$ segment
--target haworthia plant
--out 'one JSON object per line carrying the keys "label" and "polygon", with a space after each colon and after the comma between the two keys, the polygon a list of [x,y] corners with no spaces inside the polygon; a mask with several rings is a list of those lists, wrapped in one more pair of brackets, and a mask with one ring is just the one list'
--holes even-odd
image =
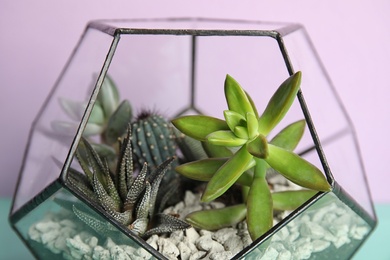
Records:
{"label": "haworthia plant", "polygon": [[[331,188],[324,175],[318,168],[303,158],[292,152],[299,142],[303,134],[305,126],[305,121],[301,120],[289,125],[282,130],[271,140],[267,139],[268,135],[283,118],[291,106],[300,87],[301,77],[301,72],[297,72],[282,83],[270,100],[263,113],[259,114],[253,101],[236,80],[227,74],[224,87],[228,110],[224,111],[224,120],[204,115],[195,115],[185,116],[172,120],[173,125],[183,133],[204,143],[205,150],[210,154],[211,158],[201,160],[181,165],[176,168],[180,174],[196,180],[208,181],[201,199],[204,202],[209,202],[221,196],[235,183],[247,186],[245,196],[245,207],[241,206],[227,208],[223,210],[192,213],[186,219],[195,226],[212,229],[213,224],[218,227],[228,225],[245,217],[248,224],[248,229],[253,240],[257,239],[272,227],[272,223],[274,204],[276,209],[292,209],[315,194],[312,190],[328,192]],[[309,190],[294,191],[287,194],[278,195],[271,193],[266,177],[267,170],[272,168],[289,180]]]}
{"label": "haworthia plant", "polygon": [[[132,144],[131,139],[131,129],[129,128],[126,135],[121,143],[116,171],[113,175],[107,166],[106,161],[102,160],[100,156],[89,142],[84,138],[82,138],[78,147],[76,155],[79,163],[84,172],[84,174],[74,169],[70,169],[68,180],[79,191],[102,207],[111,217],[121,224],[127,226],[131,231],[137,235],[145,237],[155,234],[171,232],[176,230],[190,228],[189,224],[173,216],[160,213],[157,209],[161,206],[156,204],[157,196],[162,180],[170,165],[174,161],[175,157],[169,157],[154,168],[151,172],[146,161],[139,173],[134,173]],[[74,205],[73,210],[77,217],[84,222],[97,231],[112,232],[92,215],[79,209]]]}

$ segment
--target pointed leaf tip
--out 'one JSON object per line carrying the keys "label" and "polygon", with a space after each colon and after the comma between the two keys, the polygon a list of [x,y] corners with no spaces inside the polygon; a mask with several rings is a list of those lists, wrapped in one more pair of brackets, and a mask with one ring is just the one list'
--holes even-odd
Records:
{"label": "pointed leaf tip", "polygon": [[292,104],[295,99],[300,87],[301,79],[301,72],[298,72],[286,79],[279,87],[273,95],[269,101],[265,110],[261,116],[260,115],[259,124],[260,131],[263,135],[267,135],[284,117],[290,108]]}
{"label": "pointed leaf tip", "polygon": [[232,77],[228,74],[226,77],[225,81],[225,85],[224,89],[225,93],[225,97],[228,105],[229,110],[236,112],[240,114],[245,117],[247,112],[251,113],[256,114],[256,109],[253,108],[252,105],[251,99],[246,95],[246,93],[237,81]]}

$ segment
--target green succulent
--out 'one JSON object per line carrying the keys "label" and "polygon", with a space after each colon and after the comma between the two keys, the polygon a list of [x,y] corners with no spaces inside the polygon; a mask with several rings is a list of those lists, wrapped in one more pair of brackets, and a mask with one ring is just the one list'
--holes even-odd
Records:
{"label": "green succulent", "polygon": [[[301,77],[301,72],[297,72],[282,83],[270,100],[264,111],[260,116],[251,98],[232,76],[227,75],[225,82],[225,95],[228,107],[224,112],[224,120],[204,115],[193,115],[185,116],[172,120],[173,125],[184,134],[203,142],[205,149],[211,158],[209,158],[180,165],[176,169],[179,173],[190,178],[208,182],[201,199],[204,202],[209,202],[221,196],[235,183],[246,186],[244,194],[245,204],[232,206],[224,209],[201,212],[195,212],[187,216],[187,220],[195,226],[212,229],[238,222],[246,218],[248,229],[253,240],[257,239],[272,227],[274,206],[285,208],[289,208],[292,203],[286,203],[292,196],[296,198],[293,203],[301,203],[314,195],[315,191],[329,191],[331,188],[324,175],[318,168],[298,155],[292,152],[300,141],[305,127],[305,121],[301,120],[289,125],[282,130],[271,140],[267,139],[269,134],[282,119],[290,108],[300,87]],[[266,178],[267,170],[272,168],[289,180],[309,190],[297,191],[272,195]]]}
{"label": "green succulent", "polygon": [[[120,101],[120,96],[116,85],[110,76],[106,75],[98,95],[83,133],[85,137],[96,135],[101,135],[104,144],[112,145],[117,143],[118,138],[125,134],[129,122],[132,118],[132,109],[128,100]],[[65,134],[74,132],[77,128],[87,106],[88,102],[80,102],[64,98],[60,98],[60,104],[62,108],[72,121],[54,121],[51,126],[57,131]],[[104,146],[97,149],[103,150],[111,149]]]}
{"label": "green succulent", "polygon": [[[69,170],[69,182],[73,186],[87,197],[99,205],[114,219],[121,224],[127,227],[137,235],[145,237],[155,234],[165,233],[190,227],[187,223],[171,215],[162,214],[156,210],[156,201],[161,182],[170,165],[175,157],[170,157],[157,166],[151,173],[148,169],[148,164],[145,162],[139,173],[134,172],[131,130],[129,126],[126,135],[121,143],[117,167],[115,173],[111,173],[105,159],[102,159],[90,143],[84,138],[81,139],[76,154],[77,159],[84,173],[82,173],[74,169]],[[77,206],[73,206],[73,210],[77,217],[84,222],[97,231],[109,233],[114,229],[111,226],[98,220],[92,215],[77,208]]]}

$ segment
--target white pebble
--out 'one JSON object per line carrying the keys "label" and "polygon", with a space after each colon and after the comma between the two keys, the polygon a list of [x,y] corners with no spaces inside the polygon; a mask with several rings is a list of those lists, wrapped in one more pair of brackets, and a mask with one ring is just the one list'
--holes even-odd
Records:
{"label": "white pebble", "polygon": [[344,245],[351,242],[351,240],[347,237],[349,236],[344,235],[346,236],[343,236],[337,237],[337,240],[333,242],[334,246],[337,248],[339,248]]}
{"label": "white pebble", "polygon": [[116,245],[117,246],[112,246],[110,249],[110,255],[112,260],[129,260],[131,259],[127,254],[120,246]]}
{"label": "white pebble", "polygon": [[157,250],[158,248],[157,241],[159,237],[157,236],[159,235],[152,235],[152,236],[148,238],[146,242],[155,249]]}
{"label": "white pebble", "polygon": [[287,227],[285,227],[281,229],[273,236],[272,241],[283,241],[287,239],[289,237],[290,233]]}
{"label": "white pebble", "polygon": [[193,228],[189,228],[185,230],[186,236],[188,238],[188,242],[194,244],[195,242],[200,236],[197,231]]}
{"label": "white pebble", "polygon": [[73,238],[67,238],[66,240],[66,244],[70,251],[71,256],[75,257],[76,259],[80,259],[84,256],[82,255],[88,255],[92,253],[92,251],[90,247],[82,241],[79,235],[78,235]]}
{"label": "white pebble", "polygon": [[85,242],[91,247],[96,247],[98,243],[98,238],[94,236],[89,237],[91,238],[87,238]]}
{"label": "white pebble", "polygon": [[110,252],[102,247],[100,246],[98,246],[94,248],[92,255],[92,259],[97,260],[109,260],[110,258]]}
{"label": "white pebble", "polygon": [[225,204],[221,202],[215,201],[211,202],[210,203],[210,208],[214,209],[218,209],[226,207],[225,206]]}
{"label": "white pebble", "polygon": [[279,254],[277,260],[291,260],[292,258],[292,253],[290,251],[286,250],[282,250]]}
{"label": "white pebble", "polygon": [[191,249],[185,244],[186,243],[181,242],[177,245],[177,247],[179,251],[180,259],[183,260],[188,260],[190,257],[192,253]]}
{"label": "white pebble", "polygon": [[224,243],[229,239],[234,236],[236,236],[237,230],[233,228],[223,228],[215,232],[212,236],[213,239],[222,244]]}
{"label": "white pebble", "polygon": [[308,223],[303,223],[300,228],[300,234],[303,236],[309,237],[312,239],[319,239],[323,237],[324,235],[325,229],[321,226],[315,223],[311,222],[306,222]]}
{"label": "white pebble", "polygon": [[35,228],[41,233],[45,233],[56,229],[60,229],[61,228],[60,224],[50,221],[46,221],[48,222],[40,222],[35,225]]}
{"label": "white pebble", "polygon": [[206,254],[207,253],[203,251],[199,251],[191,255],[190,260],[195,260],[202,259]]}
{"label": "white pebble", "polygon": [[54,247],[61,251],[65,251],[67,249],[66,242],[66,237],[60,236],[56,239],[56,240],[54,244]]}
{"label": "white pebble", "polygon": [[220,252],[214,252],[209,254],[209,259],[212,260],[227,260],[232,259],[230,258],[234,255],[229,251],[224,251]]}
{"label": "white pebble", "polygon": [[277,258],[279,254],[277,250],[272,247],[268,247],[267,249],[261,258],[262,259],[269,259],[269,260],[273,259],[277,259]]}
{"label": "white pebble", "polygon": [[240,237],[236,235],[234,235],[234,236],[227,240],[225,242],[223,245],[225,249],[226,250],[232,252],[233,256],[234,255],[238,253],[242,250],[243,250],[244,246],[244,245]]}
{"label": "white pebble", "polygon": [[210,252],[219,252],[224,251],[224,247],[219,243],[211,239],[211,236],[202,236],[197,240],[196,245],[199,250]]}
{"label": "white pebble", "polygon": [[28,231],[28,235],[31,240],[41,243],[41,233],[34,227],[36,226],[31,226]]}
{"label": "white pebble", "polygon": [[368,226],[353,226],[353,228],[351,228],[350,235],[353,239],[360,240],[361,240],[368,234],[369,230]]}
{"label": "white pebble", "polygon": [[312,242],[313,248],[313,252],[320,252],[324,250],[329,247],[331,243],[329,241],[319,240],[313,240]]}
{"label": "white pebble", "polygon": [[167,239],[163,238],[159,238],[157,241],[158,248],[159,252],[163,254],[165,256],[170,259],[175,259],[180,254],[179,250],[174,243],[173,243]]}
{"label": "white pebble", "polygon": [[294,252],[294,257],[298,259],[309,259],[313,251],[313,247],[311,243],[303,243],[296,247],[296,249]]}
{"label": "white pebble", "polygon": [[195,205],[193,204],[197,203],[198,199],[196,195],[190,191],[186,191],[185,194],[184,199],[184,203],[187,207],[190,206]]}

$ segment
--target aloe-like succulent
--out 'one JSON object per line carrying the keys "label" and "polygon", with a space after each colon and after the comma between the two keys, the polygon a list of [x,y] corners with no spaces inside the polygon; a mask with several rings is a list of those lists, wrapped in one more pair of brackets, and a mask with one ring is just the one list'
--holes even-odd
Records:
{"label": "aloe-like succulent", "polygon": [[[173,125],[183,133],[195,139],[203,142],[205,149],[211,158],[201,160],[180,165],[176,169],[179,173],[190,178],[208,182],[201,199],[205,202],[211,201],[217,198],[227,191],[233,184],[238,183],[250,188],[244,188],[244,205],[236,205],[223,209],[192,213],[186,218],[190,223],[199,227],[213,229],[239,222],[246,218],[248,225],[248,230],[253,240],[257,239],[273,226],[273,204],[277,207],[289,208],[292,203],[285,203],[292,197],[297,198],[292,202],[298,205],[314,195],[315,191],[329,191],[331,188],[322,172],[315,166],[298,155],[292,152],[300,141],[305,127],[305,121],[301,120],[287,126],[271,140],[267,139],[269,134],[282,119],[290,108],[300,87],[301,72],[297,72],[282,83],[270,100],[264,112],[260,116],[253,101],[236,80],[227,74],[225,82],[225,95],[228,107],[224,112],[224,120],[204,115],[193,115],[185,116],[172,120]],[[288,193],[272,194],[266,179],[266,173],[271,167],[289,180],[309,190],[296,191]]]}
{"label": "aloe-like succulent", "polygon": [[[148,164],[145,162],[141,170],[137,174],[134,170],[133,159],[131,128],[129,127],[126,135],[120,145],[120,150],[117,167],[115,173],[111,173],[105,159],[102,159],[90,143],[84,138],[81,139],[76,154],[77,159],[84,173],[82,173],[74,169],[69,170],[69,182],[82,193],[97,204],[101,206],[111,217],[121,224],[127,226],[131,231],[140,236],[147,237],[151,235],[156,234],[171,232],[175,230],[189,228],[189,224],[171,215],[162,214],[156,210],[156,200],[161,181],[170,165],[175,158],[171,157],[166,159],[151,172],[148,169]],[[103,223],[88,213],[80,210],[75,205],[72,210],[81,220],[97,231],[108,232],[113,230],[108,223]]]}

